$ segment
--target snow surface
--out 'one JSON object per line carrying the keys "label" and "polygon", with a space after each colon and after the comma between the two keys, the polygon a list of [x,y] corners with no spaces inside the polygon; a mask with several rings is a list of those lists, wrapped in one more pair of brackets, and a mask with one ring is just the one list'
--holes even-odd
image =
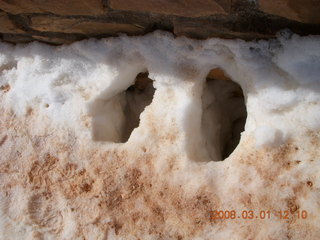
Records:
{"label": "snow surface", "polygon": [[[204,41],[198,41],[185,38],[175,38],[169,34],[159,32],[142,37],[123,37],[100,40],[86,40],[66,46],[56,47],[35,43],[13,46],[2,42],[0,46],[1,86],[9,84],[12,90],[6,96],[6,105],[11,106],[16,114],[25,114],[30,107],[39,109],[57,123],[71,125],[75,128],[80,127],[75,124],[82,116],[89,114],[107,139],[118,143],[125,118],[123,111],[125,101],[121,95],[133,82],[138,73],[148,71],[156,89],[155,98],[152,104],[157,104],[158,111],[176,115],[188,136],[191,125],[199,129],[201,114],[201,97],[203,93],[204,80],[210,69],[217,67],[222,68],[233,80],[241,85],[246,97],[248,116],[246,127],[246,133],[257,131],[256,138],[259,145],[279,143],[277,139],[269,134],[262,134],[265,128],[277,129],[279,135],[285,136],[294,131],[300,131],[295,127],[297,123],[303,123],[308,129],[320,129],[319,113],[320,69],[320,40],[317,36],[301,37],[294,35],[289,38],[281,36],[276,40],[253,42],[246,42],[239,40],[227,40],[211,39]],[[82,129],[76,129],[77,134],[87,138],[91,137],[91,133]],[[163,99],[170,89],[174,89],[174,101]],[[99,126],[105,122],[109,125],[102,130]],[[196,115],[192,121],[189,115]],[[283,114],[288,121],[283,121]]]}
{"label": "snow surface", "polygon": [[[305,132],[320,132],[320,37],[311,36],[305,37],[281,35],[276,40],[249,42],[238,40],[209,39],[205,41],[192,40],[183,37],[177,38],[168,33],[158,32],[146,36],[136,37],[122,37],[99,40],[92,39],[58,47],[37,43],[13,46],[5,43],[0,43],[0,63],[1,109],[10,109],[15,119],[22,122],[22,130],[18,124],[5,129],[10,136],[0,157],[1,163],[9,159],[13,160],[17,171],[10,172],[11,179],[0,174],[2,187],[7,186],[9,193],[0,192],[0,229],[5,239],[34,239],[32,234],[42,234],[47,239],[57,239],[57,233],[61,239],[83,239],[76,234],[87,234],[89,239],[120,239],[113,230],[101,230],[95,225],[96,219],[103,227],[109,223],[105,208],[99,209],[98,201],[105,202],[111,191],[104,183],[111,179],[112,184],[120,188],[126,168],[137,165],[148,181],[153,180],[153,189],[148,189],[152,194],[165,190],[163,182],[168,181],[175,191],[159,202],[172,222],[166,224],[168,233],[178,230],[187,231],[187,227],[201,229],[190,219],[196,207],[175,209],[173,203],[211,192],[212,202],[225,209],[233,209],[249,202],[245,194],[253,193],[252,206],[272,207],[277,210],[285,209],[288,197],[295,197],[301,209],[308,208],[314,217],[290,226],[283,221],[260,221],[258,225],[250,226],[250,220],[204,228],[203,236],[195,239],[245,239],[249,230],[261,230],[252,239],[263,239],[268,235],[284,240],[289,228],[297,236],[306,233],[313,236],[318,234],[308,229],[317,229],[319,217],[318,191],[313,188],[305,195],[294,196],[292,192],[304,188],[293,185],[299,181],[307,181],[306,175],[313,179],[314,186],[319,186],[318,162],[311,163],[310,158],[317,160],[317,149],[312,149],[311,143],[305,141]],[[85,195],[69,198],[63,195],[64,186],[72,185],[66,175],[66,183],[59,183],[60,164],[55,165],[58,170],[48,177],[45,173],[39,176],[53,180],[58,193],[46,201],[30,187],[26,187],[27,169],[32,173],[33,155],[36,151],[36,142],[41,151],[53,153],[62,161],[75,162],[97,178],[90,198]],[[228,93],[226,85],[206,84],[206,76],[213,68],[220,68],[242,87],[248,113],[244,131],[238,148],[223,163],[219,152],[219,131],[238,115],[238,103],[222,102],[220,96]],[[125,113],[127,105],[135,116],[138,110],[144,107],[145,98],[124,93],[133,84],[137,75],[142,72],[148,72],[156,92],[147,92],[152,101],[140,115],[140,125],[133,130],[127,142],[121,144],[127,120]],[[131,226],[125,211],[139,211],[144,214],[149,211],[142,199],[145,195],[137,194],[140,198],[126,206],[117,213],[116,218],[126,218],[124,225]],[[280,151],[277,147],[293,138],[299,148],[290,162],[302,162],[289,172],[285,156],[292,149]],[[135,225],[131,231],[143,233],[144,227],[157,219],[151,213],[149,221],[144,221],[141,229]],[[158,239],[156,235],[146,234],[145,239]],[[26,147],[17,153],[9,148]],[[75,213],[71,211],[73,204],[77,207]],[[109,158],[104,155],[107,148],[111,149],[107,154]],[[181,195],[178,185],[185,190]],[[121,193],[128,194],[124,186]],[[114,174],[113,167],[121,173]],[[191,198],[190,203],[200,201]],[[59,142],[71,144],[66,147]],[[131,153],[126,156],[123,149]],[[226,111],[231,112],[228,116],[224,115]],[[157,171],[148,172],[149,168]],[[180,217],[175,211],[184,215]]]}

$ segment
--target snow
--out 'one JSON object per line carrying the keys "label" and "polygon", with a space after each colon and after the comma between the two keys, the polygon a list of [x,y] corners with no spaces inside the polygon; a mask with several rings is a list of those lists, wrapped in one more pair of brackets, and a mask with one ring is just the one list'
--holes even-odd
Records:
{"label": "snow", "polygon": [[[212,39],[205,41],[199,41],[182,38],[175,38],[167,33],[159,32],[142,37],[123,37],[103,40],[87,40],[75,43],[69,46],[53,47],[38,43],[13,46],[4,43],[0,44],[1,52],[1,85],[9,84],[12,89],[6,96],[6,104],[13,108],[16,114],[24,114],[29,107],[37,108],[58,123],[71,125],[84,115],[89,114],[94,120],[105,140],[119,142],[121,129],[125,120],[123,109],[125,104],[119,95],[132,85],[137,74],[148,70],[150,78],[154,79],[154,86],[158,92],[181,85],[180,91],[187,91],[184,87],[188,82],[198,89],[192,96],[185,96],[170,102],[164,107],[169,109],[170,104],[181,105],[185,112],[192,108],[192,101],[197,101],[206,89],[201,89],[206,74],[212,67],[219,67],[241,85],[245,93],[250,121],[246,124],[247,134],[263,123],[277,126],[277,116],[300,111],[293,119],[287,119],[292,123],[282,129],[284,132],[294,130],[289,127],[295,120],[302,122],[305,117],[310,121],[309,127],[316,129],[320,127],[317,120],[311,120],[319,117],[316,110],[319,106],[320,58],[320,38],[313,36],[307,37],[291,36],[279,37],[277,41],[246,42],[239,40],[226,40]],[[264,136],[259,130],[257,142],[270,142],[261,140]],[[109,122],[109,128],[101,129],[102,122]],[[202,101],[199,101],[194,108],[198,108]],[[301,102],[309,107],[300,107]],[[163,106],[159,104],[159,112]],[[171,114],[169,110],[163,114]],[[199,124],[198,120],[191,124]],[[186,135],[190,131],[185,129]],[[158,97],[164,99],[164,95]]]}
{"label": "snow", "polygon": [[257,147],[270,146],[277,146],[281,145],[284,141],[283,140],[282,132],[280,130],[267,126],[259,126],[255,131],[256,145]]}
{"label": "snow", "polygon": [[[5,43],[0,43],[0,87],[10,85],[10,91],[0,90],[1,108],[6,110],[4,115],[12,112],[15,120],[23,122],[20,129],[18,124],[7,130],[12,146],[4,148],[0,161],[5,161],[11,153],[9,148],[26,147],[14,158],[15,164],[26,163],[20,169],[31,169],[28,154],[35,152],[36,144],[40,143],[41,151],[54,152],[61,160],[74,161],[81,167],[91,166],[89,173],[102,178],[97,181],[94,196],[99,196],[106,176],[117,184],[125,179],[115,179],[118,175],[98,175],[96,171],[108,171],[103,161],[115,160],[110,168],[123,169],[131,164],[139,166],[141,171],[148,167],[155,168],[153,179],[164,181],[170,179],[170,184],[184,186],[183,196],[195,196],[200,187],[224,200],[219,206],[235,207],[243,199],[244,189],[257,195],[256,201],[272,193],[271,200],[279,211],[287,196],[279,199],[276,191],[270,191],[273,187],[282,185],[292,190],[278,178],[266,174],[283,165],[280,153],[276,155],[277,161],[271,161],[273,150],[290,141],[296,143],[300,149],[311,149],[310,154],[318,154],[306,140],[305,132],[318,132],[320,128],[320,37],[312,36],[304,37],[282,34],[277,39],[252,42],[237,40],[210,39],[203,41],[189,39],[182,37],[177,38],[166,32],[156,32],[145,36],[135,37],[124,36],[99,40],[89,39],[69,45],[55,47],[35,42],[30,44],[12,46]],[[61,236],[73,239],[78,227],[82,230],[84,218],[89,222],[99,218],[90,216],[98,211],[88,211],[78,217],[66,207],[79,200],[85,206],[96,206],[94,200],[84,197],[70,200],[54,196],[49,208],[58,221],[46,221]],[[34,229],[40,228],[35,223],[31,226],[26,213],[30,204],[23,197],[34,192],[15,183],[12,200],[18,199],[20,206],[6,211],[8,203],[1,206],[0,231],[5,232],[8,239],[19,231],[23,239]],[[247,118],[239,145],[230,156],[222,155],[222,145],[229,141],[233,132],[230,126],[237,120],[244,119],[247,112]],[[228,97],[239,87],[231,82],[205,81],[210,69],[220,68],[235,82],[241,86],[245,97],[236,99]],[[209,238],[216,234],[221,238],[231,238],[248,229],[245,221],[222,231],[211,226],[207,229]],[[137,74],[147,72],[153,82],[142,96],[138,90],[126,91],[135,81]],[[103,238],[103,234],[109,234],[110,238],[116,238],[113,231],[103,231],[88,224],[86,234]],[[287,229],[284,222],[274,227],[279,239],[287,234],[281,229]],[[274,221],[262,221],[263,227],[256,228],[267,232],[275,226]],[[32,208],[31,216],[38,221],[45,217]],[[139,125],[133,124],[132,134],[128,129],[128,123],[140,117]],[[24,220],[15,219],[9,224],[10,217],[22,214]],[[271,154],[249,156],[266,149]],[[307,162],[308,154],[302,154],[297,160]],[[307,171],[309,164],[305,163],[296,171]],[[60,239],[43,229],[49,239]],[[311,210],[319,209],[316,202],[309,205]],[[63,152],[66,147],[60,142],[71,144],[70,150]],[[35,203],[43,203],[45,209],[47,202],[39,198]],[[191,217],[190,208],[188,213],[180,219]],[[168,209],[168,214],[173,214],[175,218],[177,213]],[[108,159],[102,157],[108,149]],[[24,139],[32,135],[34,141]],[[161,183],[153,184],[161,190]],[[14,222],[21,222],[17,230]],[[170,160],[172,164],[171,171],[168,166]],[[130,153],[127,157],[123,148]],[[103,209],[98,214],[108,212]],[[83,210],[80,204],[77,211]],[[10,181],[3,177],[1,181]],[[142,203],[142,211],[146,211]]]}

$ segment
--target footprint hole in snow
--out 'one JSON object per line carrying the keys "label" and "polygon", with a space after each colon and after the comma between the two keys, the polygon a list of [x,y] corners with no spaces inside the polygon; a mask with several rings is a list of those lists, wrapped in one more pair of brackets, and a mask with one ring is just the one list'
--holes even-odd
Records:
{"label": "footprint hole in snow", "polygon": [[126,90],[107,100],[101,99],[96,99],[94,103],[90,106],[90,110],[92,117],[92,135],[94,141],[105,141],[119,143],[123,143],[127,142],[133,130],[139,126],[141,113],[144,111],[145,107],[151,104],[155,90],[153,86],[153,80],[150,79],[147,72],[143,73],[140,73],[136,76],[134,84],[127,88]]}
{"label": "footprint hole in snow", "polygon": [[211,159],[215,161],[221,161],[230,156],[240,142],[241,132],[243,132],[246,123],[247,113],[243,91],[240,85],[227,76],[219,67],[211,70],[207,76],[204,86],[202,98],[202,132],[204,139],[206,148]]}

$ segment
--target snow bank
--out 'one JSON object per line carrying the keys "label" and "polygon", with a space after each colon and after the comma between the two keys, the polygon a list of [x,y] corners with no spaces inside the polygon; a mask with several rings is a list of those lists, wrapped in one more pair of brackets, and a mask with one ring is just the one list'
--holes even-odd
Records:
{"label": "snow bank", "polygon": [[[132,231],[148,234],[137,225],[131,228],[131,222],[113,223],[115,230],[106,231],[105,227],[114,218],[120,219],[126,216],[122,209],[142,211],[146,219],[161,211],[152,206],[150,211],[145,208],[147,200],[137,199],[130,205],[122,205],[116,217],[111,212],[118,207],[114,204],[139,190],[126,190],[116,193],[130,180],[145,176],[144,185],[151,178],[150,186],[161,192],[169,191],[170,187],[161,186],[167,179],[174,186],[172,196],[156,204],[163,207],[169,226],[164,223],[158,223],[168,240],[176,228],[189,235],[196,225],[190,219],[190,215],[204,218],[203,208],[205,200],[190,209],[185,201],[181,208],[175,203],[197,194],[202,188],[203,194],[212,193],[210,201],[221,207],[238,207],[242,204],[271,204],[283,209],[289,196],[293,194],[293,187],[286,184],[294,176],[306,180],[299,172],[310,173],[315,184],[320,182],[306,164],[286,174],[285,154],[296,151],[288,161],[306,161],[317,157],[317,133],[320,129],[320,36],[299,37],[295,35],[267,41],[247,42],[240,40],[209,39],[205,41],[177,38],[168,33],[158,32],[146,36],[136,37],[122,37],[99,40],[92,39],[57,47],[36,43],[12,46],[5,43],[0,44],[0,90],[2,115],[1,128],[5,136],[1,141],[1,165],[9,161],[17,167],[16,174],[28,170],[21,175],[2,176],[2,189],[13,193],[8,195],[2,190],[1,231],[7,240],[19,232],[19,236],[30,237],[38,227],[45,239],[58,239],[57,236],[75,239],[92,234],[96,240],[108,236],[112,239],[121,231]],[[86,173],[75,175],[65,171],[59,179],[60,170],[46,178],[40,178],[41,187],[23,189],[23,185],[36,180],[32,173],[45,169],[40,160],[40,155],[54,162],[45,152],[56,155],[60,162],[53,164],[45,174],[60,168],[63,161],[74,164],[86,169]],[[197,229],[193,239],[217,236],[235,239],[246,239],[240,232],[252,223],[243,221],[228,227],[224,226]],[[246,111],[247,119],[239,145],[229,157],[221,153],[222,146],[233,133],[230,129],[231,123],[243,117]],[[243,89],[246,110],[239,99],[228,98],[238,88],[234,84],[205,81],[209,71],[218,67]],[[75,185],[83,177],[87,182],[78,189],[87,189],[92,183],[92,199],[85,195],[81,198],[77,198],[64,188]],[[139,87],[128,90],[133,85],[138,74],[147,72],[151,82],[142,96]],[[21,200],[21,208],[6,210],[7,202],[13,201],[16,193],[32,195],[32,200]],[[43,196],[33,195],[40,189],[51,189],[51,181],[54,191],[58,191],[48,204]],[[275,221],[266,221],[249,231],[263,230],[269,232]],[[287,234],[282,229],[287,229],[282,221],[274,230],[278,240]],[[128,167],[137,166],[141,172],[131,179],[124,172]],[[306,205],[297,198],[301,207],[306,206],[315,211],[318,207],[317,203],[311,201]],[[57,218],[52,220],[37,211],[48,211]],[[268,201],[261,200],[265,191],[274,194]],[[244,194],[250,192],[257,197],[244,201]],[[158,194],[152,189],[135,195]],[[19,218],[21,212],[30,211],[30,217]],[[279,185],[288,187],[284,191],[276,192]],[[14,231],[15,223],[21,221],[18,231]],[[132,134],[128,129],[128,122],[137,121],[130,127]],[[305,139],[313,136],[313,145]],[[99,202],[100,198],[108,199],[109,203]],[[95,219],[101,226],[94,225],[90,220]],[[111,178],[113,182],[105,189],[105,185]],[[313,169],[319,169],[319,164],[313,163]],[[87,221],[89,228],[83,226],[82,221]],[[27,178],[24,183],[13,183]],[[310,227],[313,221],[304,221]],[[65,176],[67,183],[60,185]],[[176,193],[181,188],[186,192]],[[155,239],[156,235],[151,235],[149,239]],[[147,225],[153,221],[145,220]],[[261,236],[261,232],[252,236]],[[46,221],[42,226],[41,219]]]}
{"label": "snow bank", "polygon": [[[69,46],[53,47],[37,43],[26,45],[11,46],[6,44],[1,44],[1,76],[0,83],[3,87],[8,84],[12,89],[5,97],[6,106],[11,106],[16,114],[25,114],[29,108],[37,108],[55,122],[77,128],[79,119],[88,114],[97,122],[102,121],[108,123],[110,129],[104,129],[106,138],[117,142],[125,116],[123,115],[124,101],[120,95],[132,84],[138,73],[148,71],[156,89],[154,102],[158,102],[159,115],[170,115],[178,117],[182,128],[188,126],[183,133],[191,136],[189,123],[190,119],[184,119],[184,113],[194,108],[200,108],[203,82],[208,71],[214,67],[222,68],[233,80],[241,85],[246,95],[249,120],[246,126],[246,133],[253,131],[261,125],[280,128],[284,135],[288,132],[297,131],[295,123],[302,123],[315,130],[320,128],[320,124],[311,120],[317,117],[319,99],[320,65],[320,46],[319,37],[305,37],[293,36],[289,39],[280,38],[269,42],[265,41],[256,42],[228,41],[213,39],[205,41],[198,41],[182,38],[175,39],[170,35],[159,32],[143,37],[129,38],[124,36],[117,39],[98,40],[88,40],[76,43]],[[171,89],[174,96],[181,96],[171,103],[165,101]],[[77,134],[89,138],[88,130],[76,129]],[[283,122],[278,118],[287,115],[291,122]],[[201,113],[193,117],[199,119],[190,125],[199,124]],[[195,92],[191,99],[188,91]],[[180,110],[170,107],[175,104]],[[292,114],[298,110],[300,114]]]}

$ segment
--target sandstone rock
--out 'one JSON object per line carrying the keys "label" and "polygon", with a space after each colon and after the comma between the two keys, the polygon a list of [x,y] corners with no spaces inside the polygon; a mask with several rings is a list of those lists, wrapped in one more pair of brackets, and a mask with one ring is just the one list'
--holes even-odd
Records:
{"label": "sandstone rock", "polygon": [[225,72],[219,68],[214,68],[216,69],[213,69],[208,73],[207,78],[211,79],[226,80],[231,80],[230,77],[226,76]]}
{"label": "sandstone rock", "polygon": [[50,17],[36,16],[31,18],[30,27],[35,30],[43,32],[49,31],[50,32],[73,33],[77,33],[86,35],[95,36],[105,34],[109,35],[113,35],[119,33],[126,33],[130,35],[136,34],[134,35],[142,34],[145,29],[140,26],[138,26],[131,24],[112,23],[100,22],[96,22],[80,19],[70,18]]}
{"label": "sandstone rock", "polygon": [[58,45],[65,44],[69,44],[77,40],[81,40],[85,37],[79,37],[78,39],[72,38],[61,38],[49,36],[45,36],[33,35],[32,38],[34,41],[38,41],[51,44]]}
{"label": "sandstone rock", "polygon": [[[178,36],[184,36],[192,38],[203,39],[214,37],[227,38],[240,38],[246,40],[271,38],[276,36],[278,32],[284,29],[289,29],[293,32],[300,35],[315,35],[320,34],[320,25],[311,23],[318,23],[317,17],[318,7],[311,1],[304,2],[300,1],[261,1],[260,7],[267,12],[260,11],[257,2],[245,0],[218,0],[212,1],[204,0],[198,1],[192,0],[184,1],[170,1],[166,0],[160,1],[129,1],[118,0],[102,1],[74,0],[67,2],[59,0],[50,1],[28,0],[16,0],[12,1],[0,0],[0,9],[4,10],[1,15],[2,23],[0,31],[3,40],[11,42],[28,42],[37,39],[44,38],[46,42],[54,44],[63,43],[68,43],[90,37],[100,38],[119,33],[126,33],[130,35],[139,35],[159,29],[169,31]],[[289,19],[283,18],[281,14],[287,14]],[[11,15],[9,19],[5,13]],[[279,16],[270,15],[269,12]],[[297,22],[297,20],[305,23]]]}
{"label": "sandstone rock", "polygon": [[208,19],[195,21],[191,20],[187,20],[175,19],[173,22],[174,27],[173,31],[176,35],[181,36],[186,36],[192,38],[204,39],[212,37],[227,38],[227,39],[232,38],[250,39],[261,38],[267,38],[274,37],[276,32],[275,30],[269,32],[265,32],[265,27],[263,27],[264,32],[260,31],[254,31],[254,28],[258,28],[253,25],[243,24],[243,26],[239,26],[243,22],[232,19],[229,21],[222,21],[214,19],[215,20]]}
{"label": "sandstone rock", "polygon": [[13,23],[9,18],[6,13],[2,12],[0,12],[0,32],[3,33],[14,33],[18,34],[25,33],[22,29],[20,29],[16,26]]}
{"label": "sandstone rock", "polygon": [[68,1],[58,0],[43,1],[37,0],[16,0],[12,1],[0,0],[0,9],[13,14],[28,13],[52,13],[60,15],[100,15],[105,13],[101,0],[72,0]]}
{"label": "sandstone rock", "polygon": [[2,36],[2,40],[6,42],[14,43],[23,43],[30,42],[35,40],[31,35],[25,34],[15,34],[7,33],[3,33]]}
{"label": "sandstone rock", "polygon": [[199,17],[212,15],[217,14],[226,14],[230,12],[231,4],[231,0],[214,0],[216,1],[200,0],[176,1],[164,0],[160,1],[154,0],[141,0],[137,1],[131,0],[110,0],[109,3],[110,7],[117,10],[121,10],[138,11],[156,13],[161,14],[182,16],[187,17]]}
{"label": "sandstone rock", "polygon": [[319,16],[320,8],[320,4],[318,0],[276,0],[272,1],[266,0],[260,0],[259,3],[260,9],[265,12],[283,17],[297,21],[306,23],[315,24],[320,24],[320,14]]}

